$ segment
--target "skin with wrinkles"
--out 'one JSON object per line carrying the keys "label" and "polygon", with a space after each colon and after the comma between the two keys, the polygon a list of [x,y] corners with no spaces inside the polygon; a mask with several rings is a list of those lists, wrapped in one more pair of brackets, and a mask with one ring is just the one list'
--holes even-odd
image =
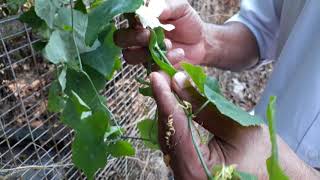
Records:
{"label": "skin with wrinkles", "polygon": [[[199,16],[186,0],[167,0],[167,7],[160,17],[160,21],[165,24],[173,24],[176,28],[172,31],[166,33],[167,57],[175,67],[179,68],[179,61],[186,60],[193,64],[211,66],[229,70],[238,71],[252,67],[258,62],[259,50],[255,37],[246,26],[240,23],[230,23],[223,25],[217,25],[204,23]],[[165,154],[170,156],[170,165],[173,170],[176,179],[191,180],[206,179],[206,175],[201,165],[192,143],[185,113],[177,101],[173,92],[178,95],[181,99],[191,103],[194,110],[198,109],[204,102],[183,73],[177,73],[172,80],[163,73],[154,72],[150,75],[153,92],[159,111],[159,140],[161,149]],[[268,179],[266,167],[266,159],[271,155],[271,145],[267,126],[255,127],[242,127],[233,121],[220,114],[214,106],[207,106],[194,120],[215,135],[209,143],[199,145],[205,160],[209,168],[223,164],[229,165],[236,164],[238,170],[257,175],[259,179]],[[148,50],[150,31],[142,28],[134,19],[129,21],[131,28],[117,30],[114,35],[115,43],[123,49],[124,59],[131,64],[137,64],[146,62],[151,59]],[[319,173],[307,165],[278,137],[279,159],[281,166],[290,179],[320,179]],[[173,125],[175,132],[171,134],[169,141],[165,134],[173,127],[167,128],[169,119],[174,121],[169,123]]]}
{"label": "skin with wrinkles", "polygon": [[[155,99],[157,103],[159,112],[159,138],[160,146],[163,152],[171,157],[170,165],[172,168],[176,179],[191,180],[198,180],[206,179],[206,175],[201,165],[192,143],[186,116],[182,108],[178,103],[173,93],[174,92],[182,99],[191,103],[194,110],[198,109],[205,101],[203,99],[190,84],[187,77],[182,73],[177,73],[171,81],[167,75],[155,72],[151,74],[151,81]],[[243,127],[217,112],[216,108],[212,106],[207,106],[194,120],[200,124],[210,132],[215,135],[208,144],[199,144],[200,148],[208,167],[211,168],[216,165],[227,164],[225,165],[237,164],[237,169],[246,172],[256,175],[260,179],[268,179],[266,164],[266,159],[271,155],[271,144],[269,138],[268,128],[264,125],[260,127]],[[291,179],[319,179],[319,175],[316,171],[304,164],[288,146],[278,137],[279,159],[282,168]],[[175,131],[170,140],[171,144],[168,148],[165,137],[167,129],[168,116],[172,116]]]}

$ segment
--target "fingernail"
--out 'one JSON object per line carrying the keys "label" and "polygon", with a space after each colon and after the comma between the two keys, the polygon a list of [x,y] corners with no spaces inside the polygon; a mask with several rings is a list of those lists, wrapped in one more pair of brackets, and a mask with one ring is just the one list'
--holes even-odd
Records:
{"label": "fingernail", "polygon": [[180,57],[184,57],[185,56],[185,52],[182,48],[179,48],[175,49],[175,51]]}
{"label": "fingernail", "polygon": [[172,42],[168,39],[164,39],[164,42],[166,46],[167,50],[173,49],[172,48]]}
{"label": "fingernail", "polygon": [[179,87],[179,88],[183,89],[189,87],[190,87],[191,84],[190,83],[188,80],[188,76],[184,73],[183,72],[179,72],[175,74],[173,78],[175,82]]}

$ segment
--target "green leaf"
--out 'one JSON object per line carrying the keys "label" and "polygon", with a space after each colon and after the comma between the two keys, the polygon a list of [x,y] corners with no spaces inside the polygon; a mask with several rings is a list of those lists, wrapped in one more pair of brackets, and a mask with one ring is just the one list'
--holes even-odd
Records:
{"label": "green leaf", "polygon": [[79,11],[85,14],[87,14],[87,11],[86,6],[83,2],[83,0],[77,0],[75,4],[75,5],[74,9]]}
{"label": "green leaf", "polygon": [[42,38],[42,41],[39,41],[34,44],[33,45],[36,51],[38,50],[42,50],[44,46],[45,46],[47,42],[44,42],[44,40],[48,40],[51,34],[51,30],[50,30],[45,21],[38,17],[33,6],[29,9],[29,11],[25,12],[19,16],[19,20],[24,23],[28,24],[31,28],[32,27],[34,32]]}
{"label": "green leaf", "polygon": [[278,158],[278,151],[276,130],[275,123],[275,109],[276,97],[271,95],[270,100],[267,110],[267,117],[269,128],[270,138],[272,145],[272,154],[270,158],[268,158],[266,164],[267,164],[267,168],[270,180],[287,180],[289,179],[285,174],[283,170],[281,169]]}
{"label": "green leaf", "polygon": [[101,74],[97,71],[89,66],[84,64],[83,66],[83,70],[87,73],[92,80],[94,85],[98,91],[102,90],[105,86],[107,82],[106,78]]}
{"label": "green leaf", "polygon": [[54,19],[57,11],[58,9],[61,5],[60,0],[35,0],[35,11],[38,16],[45,21],[50,28],[53,28]]}
{"label": "green leaf", "polygon": [[115,16],[119,14],[133,12],[137,9],[142,5],[144,1],[142,0],[107,0],[103,2],[89,13],[89,17],[86,36],[85,40],[86,44],[91,46],[97,38],[99,33],[103,30],[104,27],[110,23],[110,22],[114,17]]}
{"label": "green leaf", "polygon": [[91,110],[88,106],[79,96],[79,95],[72,91],[70,95],[68,96],[70,97],[66,103],[65,107],[62,113],[61,118],[62,122],[69,126],[70,127],[78,131],[81,124],[81,119],[85,117],[91,116],[92,114]]}
{"label": "green leaf", "polygon": [[261,118],[254,116],[252,116],[247,112],[238,107],[226,99],[221,93],[218,82],[216,79],[207,76],[201,67],[186,63],[182,63],[181,65],[183,69],[187,72],[189,76],[195,84],[201,94],[206,98],[214,105],[216,106],[220,113],[232,119],[238,123],[243,126],[249,126],[263,124],[263,120]]}
{"label": "green leaf", "polygon": [[95,50],[81,55],[81,60],[82,58],[83,63],[91,67],[97,71],[101,74],[106,78],[107,78],[113,75],[115,64],[117,59],[118,60],[119,59],[121,52],[120,48],[119,48],[114,44],[113,39],[113,34],[115,30],[115,26],[110,26],[107,31],[106,36],[104,37],[102,45],[97,49]]}
{"label": "green leaf", "polygon": [[62,114],[62,121],[66,124],[75,129],[75,139],[72,146],[72,159],[76,166],[83,170],[86,175],[89,179],[92,179],[95,172],[100,168],[105,167],[107,160],[107,155],[106,146],[104,140],[104,136],[108,129],[110,121],[110,115],[106,109],[95,109],[92,111],[79,95],[72,91],[72,94],[68,97],[70,97]]}
{"label": "green leaf", "polygon": [[244,172],[236,171],[236,169],[233,175],[233,178],[232,179],[247,180],[257,180],[259,179],[255,176]]}
{"label": "green leaf", "polygon": [[[154,61],[160,68],[160,69],[166,73],[171,77],[173,77],[176,72],[177,72],[176,69],[164,61],[165,60],[160,57],[162,57],[161,53],[165,54],[166,53],[162,51],[159,46],[158,41],[163,37],[163,31],[158,31],[151,30],[151,35],[149,45],[149,50]],[[160,33],[160,34],[161,35],[157,35],[156,33]],[[159,39],[158,38],[159,37],[160,37]]]}
{"label": "green leaf", "polygon": [[62,91],[64,91],[66,87],[66,77],[67,69],[65,68],[63,68],[60,73],[59,78],[58,76],[58,80],[60,84]]}
{"label": "green leaf", "polygon": [[116,143],[110,144],[106,147],[107,151],[107,153],[114,157],[132,156],[136,155],[135,154],[135,150],[131,144],[129,142],[125,141],[117,141]]}
{"label": "green leaf", "polygon": [[106,143],[108,143],[109,140],[113,140],[117,138],[123,133],[123,129],[121,127],[115,126],[111,126],[107,132],[105,133],[104,138]]}
{"label": "green leaf", "polygon": [[51,112],[61,112],[65,106],[65,101],[62,96],[62,91],[60,86],[58,82],[57,81],[53,81],[50,88],[48,98],[48,110]]}
{"label": "green leaf", "polygon": [[157,43],[159,46],[161,50],[166,51],[166,46],[164,41],[165,37],[164,30],[160,27],[158,27],[154,29],[154,31],[157,37]]}
{"label": "green leaf", "polygon": [[107,163],[107,155],[105,150],[105,146],[103,142],[99,141],[92,140],[92,136],[90,139],[91,133],[90,135],[88,131],[88,134],[81,133],[80,135],[76,135],[75,139],[72,146],[72,159],[75,165],[82,170],[83,170],[88,179],[94,179],[93,177],[97,170],[104,167]]}
{"label": "green leaf", "polygon": [[183,68],[193,81],[201,94],[204,94],[204,86],[206,85],[216,92],[220,94],[221,94],[218,81],[214,78],[207,76],[205,72],[201,66],[196,66],[189,63],[183,62],[181,64],[182,69]]}
{"label": "green leaf", "polygon": [[207,76],[205,83],[205,85],[209,87],[217,93],[222,95],[222,92],[221,92],[218,80],[212,77]]}
{"label": "green leaf", "polygon": [[34,49],[36,52],[41,51],[46,47],[47,43],[48,42],[42,41],[38,41],[32,44],[32,45]]}
{"label": "green leaf", "polygon": [[44,50],[44,55],[50,62],[54,64],[65,63],[69,63],[75,59],[76,55],[76,48],[74,43],[73,40],[72,34],[69,32],[65,32],[57,30],[55,30],[52,34],[48,43]]}
{"label": "green leaf", "polygon": [[141,121],[140,121],[137,126],[138,129],[140,134],[140,137],[147,140],[144,141],[144,143],[146,146],[146,147],[157,150],[159,149],[158,136],[158,125],[157,120],[146,119]]}
{"label": "green leaf", "polygon": [[205,84],[204,91],[206,97],[210,100],[213,105],[215,105],[218,110],[224,115],[232,119],[236,122],[243,126],[253,126],[263,124],[263,120],[259,117],[250,115],[249,113],[243,110],[229,101],[224,97],[218,93],[212,88]]}
{"label": "green leaf", "polygon": [[96,171],[100,168],[106,167],[107,159],[107,152],[106,147],[104,141],[104,135],[107,128],[109,119],[108,115],[104,112],[99,112],[99,111],[90,116],[87,118],[82,120],[75,135],[76,135],[72,148],[72,159],[76,166],[83,170],[86,175],[89,179],[92,179]]}
{"label": "green leaf", "polygon": [[96,94],[95,89],[90,81],[89,77],[83,72],[78,72],[74,70],[70,69],[68,69],[66,78],[67,80],[65,92],[68,96],[71,96],[73,91],[81,97],[81,98],[90,108],[95,109],[102,106],[99,95]]}
{"label": "green leaf", "polygon": [[[77,10],[73,10],[73,28],[75,36],[75,42],[76,42],[79,53],[83,53],[92,51],[96,49],[100,46],[100,44],[98,40],[95,41],[92,47],[86,45],[85,42],[85,36],[88,20],[88,15],[81,12]],[[57,15],[54,21],[55,26],[65,31],[69,31],[71,35],[72,30],[72,26],[71,9],[69,8],[59,8]],[[71,43],[75,43],[72,41],[68,42]]]}
{"label": "green leaf", "polygon": [[121,70],[123,68],[122,65],[122,60],[120,58],[116,58],[112,72],[108,77],[107,75],[107,80],[111,80],[115,74],[116,72],[117,74],[117,71]]}
{"label": "green leaf", "polygon": [[151,87],[149,86],[150,87],[139,88],[139,93],[143,95],[144,96],[149,97],[153,97],[153,93]]}
{"label": "green leaf", "polygon": [[10,0],[7,4],[9,9],[11,13],[12,14],[13,14],[17,13],[19,9],[22,5],[26,3],[27,0]]}
{"label": "green leaf", "polygon": [[200,92],[202,94],[204,94],[204,85],[206,82],[207,76],[204,71],[200,66],[196,66],[188,63],[183,62],[182,64],[181,62],[181,67],[185,70],[193,81]]}
{"label": "green leaf", "polygon": [[19,20],[22,22],[26,23],[27,24],[34,29],[37,29],[44,25],[45,25],[45,23],[42,19],[38,17],[35,11],[34,7],[32,7],[26,12],[25,12],[19,16]]}

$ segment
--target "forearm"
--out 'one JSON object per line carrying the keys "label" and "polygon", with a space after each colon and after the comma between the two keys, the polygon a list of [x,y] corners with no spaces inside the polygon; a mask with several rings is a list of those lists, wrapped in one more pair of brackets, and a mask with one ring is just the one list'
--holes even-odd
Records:
{"label": "forearm", "polygon": [[237,22],[233,22],[223,25],[205,24],[205,48],[206,54],[202,64],[209,66],[214,66],[218,68],[235,71],[240,71],[244,69],[249,68],[257,64],[259,56],[259,48],[257,44],[256,39],[249,29],[244,25]]}
{"label": "forearm", "polygon": [[279,159],[281,166],[284,170],[286,174],[291,178],[289,179],[304,179],[313,180],[320,179],[320,173],[316,170],[309,166],[298,157],[288,146],[288,145],[279,138],[278,137],[279,151]]}

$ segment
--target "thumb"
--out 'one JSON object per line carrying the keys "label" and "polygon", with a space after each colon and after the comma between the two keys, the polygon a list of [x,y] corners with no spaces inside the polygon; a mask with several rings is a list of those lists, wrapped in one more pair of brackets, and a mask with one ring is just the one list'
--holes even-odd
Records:
{"label": "thumb", "polygon": [[[196,152],[192,143],[191,135],[190,131],[188,127],[188,120],[182,108],[179,104],[176,98],[172,92],[170,86],[170,82],[168,82],[164,76],[159,73],[155,72],[151,74],[151,82],[154,96],[158,107],[159,113],[158,119],[159,125],[159,140],[160,146],[162,150],[165,154],[169,154],[171,158],[170,163],[172,168],[175,173],[175,176],[181,179],[185,179],[184,174],[196,174],[196,176],[201,176],[205,173],[200,170],[195,173],[193,169],[201,169]],[[169,142],[165,137],[168,135],[167,132],[170,132]],[[205,147],[201,150],[208,152],[208,147]],[[173,127],[174,131],[171,131]]]}
{"label": "thumb", "polygon": [[[228,117],[224,115],[210,102],[201,112],[200,111],[194,119],[196,121],[213,134],[221,138],[226,139],[232,138],[242,132],[245,129]],[[199,92],[194,88],[190,82],[191,80],[184,72],[179,72],[175,74],[171,83],[173,89],[180,98],[191,103],[192,104],[193,112],[199,111],[199,108],[204,105],[207,100],[205,97],[201,96]]]}
{"label": "thumb", "polygon": [[[158,110],[159,126],[159,140],[162,149],[168,151],[169,147],[178,144],[180,144],[181,138],[187,143],[185,144],[191,144],[191,139],[190,139],[187,121],[187,118],[183,110],[179,105],[179,104],[171,90],[170,85],[170,81],[163,75],[157,72],[153,72],[150,76],[153,93],[157,106]],[[172,136],[170,137],[170,141],[168,144],[165,139],[168,131],[171,131]],[[173,126],[174,130],[169,130],[173,128],[170,126]],[[174,120],[173,122],[169,122],[169,121]]]}

